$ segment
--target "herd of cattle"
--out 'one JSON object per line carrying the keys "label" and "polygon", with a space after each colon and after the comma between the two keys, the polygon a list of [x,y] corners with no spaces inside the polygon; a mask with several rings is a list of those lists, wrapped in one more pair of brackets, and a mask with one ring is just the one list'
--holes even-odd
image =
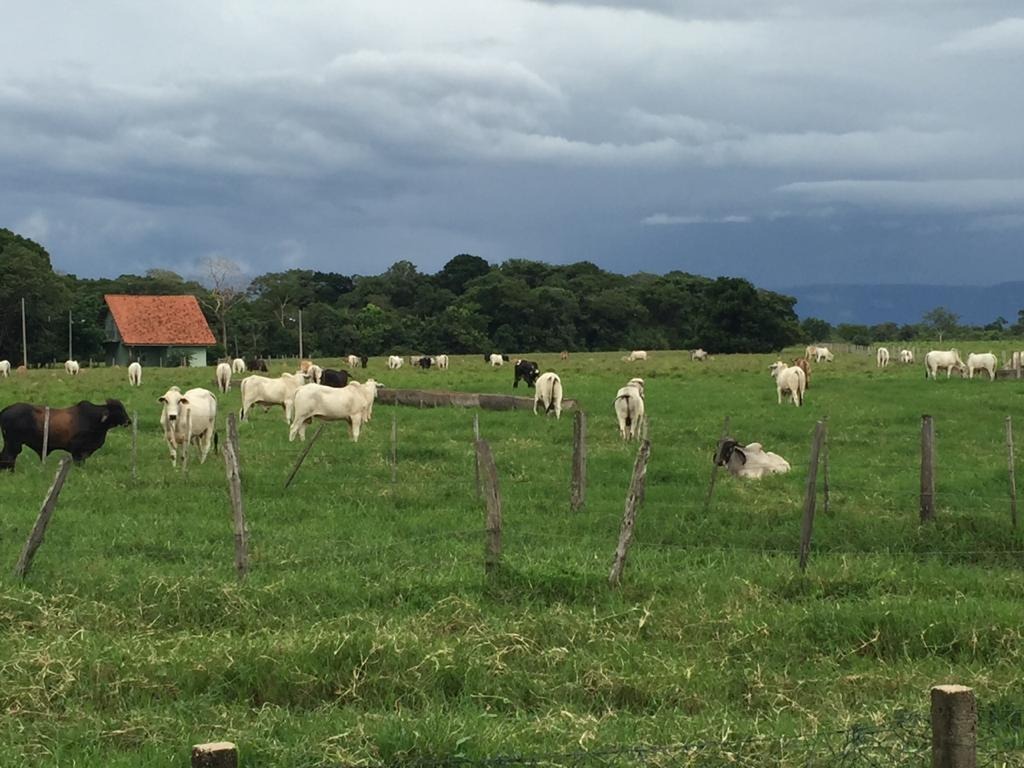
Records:
{"label": "herd of cattle", "polygon": [[[358,441],[362,425],[370,421],[380,382],[370,377],[361,383],[353,379],[349,371],[324,368],[305,358],[295,373],[286,372],[275,378],[253,373],[242,380],[240,419],[247,420],[253,406],[281,406],[289,429],[289,440],[304,440],[306,427],[314,420],[348,422],[351,440]],[[65,450],[79,463],[103,446],[108,430],[132,424],[122,402],[110,398],[101,406],[84,401],[67,408],[48,408],[19,402],[0,411],[0,428],[4,441],[0,456],[0,469],[12,469],[24,445],[42,455],[44,426],[48,423],[47,450]],[[203,387],[183,391],[174,385],[158,399],[162,406],[160,422],[173,464],[194,445],[202,463],[217,445],[217,396]],[[770,366],[780,405],[787,396],[795,406],[802,406],[811,378],[811,363],[833,362],[835,357],[827,347],[812,345],[789,365],[780,360]],[[765,474],[789,471],[789,464],[776,454],[764,451],[759,443],[744,445],[730,439],[721,443],[714,461],[738,476],[756,478]],[[534,391],[534,409],[560,417],[563,395],[561,378],[553,370],[542,373],[535,362],[518,358],[513,364],[513,389],[523,382]],[[622,440],[634,440],[641,436],[645,418],[644,379],[635,376],[617,391],[613,404]],[[956,349],[929,351],[925,356],[925,376],[933,379],[944,369],[948,379],[954,370],[969,378],[983,369],[993,381],[998,361],[993,353],[970,354],[965,364]],[[230,391],[233,376],[253,371],[268,372],[266,360],[237,358],[217,364],[214,378],[221,394]],[[434,356],[412,355],[409,364],[425,369],[450,367],[447,354]],[[139,361],[128,365],[129,386],[141,387],[143,370]],[[508,355],[484,353],[484,363],[497,368],[510,361]],[[886,347],[876,349],[876,366],[886,368],[892,356]],[[344,359],[351,369],[367,368],[368,358],[352,355]],[[646,362],[649,353],[636,349],[621,359],[627,362]],[[897,357],[902,364],[914,363],[914,352],[902,348]],[[389,370],[401,368],[405,359],[394,354],[386,359]],[[690,359],[702,363],[710,358],[704,349],[691,350]],[[67,375],[78,376],[81,366],[70,359],[64,365]],[[1007,366],[1019,367],[1024,360],[1024,352],[1014,352]],[[10,375],[10,362],[1,360],[0,378]],[[559,356],[568,359],[568,351]]]}

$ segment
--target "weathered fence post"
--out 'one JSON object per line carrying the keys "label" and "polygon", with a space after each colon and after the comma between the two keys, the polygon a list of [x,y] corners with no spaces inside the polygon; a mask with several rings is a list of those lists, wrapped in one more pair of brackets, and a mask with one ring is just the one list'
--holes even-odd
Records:
{"label": "weathered fence post", "polygon": [[137,478],[137,445],[138,423],[138,416],[137,411],[133,411],[132,420],[131,453],[131,476],[134,482]]}
{"label": "weathered fence post", "polygon": [[799,556],[799,565],[801,573],[805,571],[810,550],[816,501],[817,483],[817,476],[820,452],[825,436],[826,430],[824,422],[819,420],[816,425],[810,451],[808,472],[805,490],[805,496],[801,532],[801,536]]}
{"label": "weathered fence post", "polygon": [[[241,487],[239,458],[238,457],[237,431],[233,424],[235,416],[232,412],[228,417],[228,428],[229,436],[225,443],[223,450],[226,474],[233,517],[235,553],[235,566],[239,580],[244,580],[248,570],[248,538]],[[230,437],[233,431],[235,435],[235,441]]]}
{"label": "weathered fence post", "polygon": [[[713,460],[710,478],[709,485],[704,502],[703,510],[706,514],[709,511],[718,471],[719,467]],[[730,421],[728,415],[724,418],[721,436],[716,448],[715,456],[717,458],[718,450],[728,434]]]}
{"label": "weathered fence post", "polygon": [[823,506],[825,514],[831,514],[830,497],[830,463],[828,421],[826,416],[825,423],[825,432],[822,461],[823,469]]}
{"label": "weathered fence post", "polygon": [[390,448],[391,446],[391,482],[394,486],[397,481],[397,416],[393,412],[392,416]]}
{"label": "weathered fence post", "polygon": [[475,447],[477,459],[483,484],[483,493],[486,505],[485,533],[486,537],[485,560],[485,573],[492,574],[500,565],[502,546],[502,507],[496,467],[491,450],[486,440],[476,440]]}
{"label": "weathered fence post", "polygon": [[42,441],[41,463],[45,464],[48,453],[49,423],[50,421],[50,410],[49,406],[46,406],[44,412],[44,423]]}
{"label": "weathered fence post", "polygon": [[923,414],[921,432],[921,459],[920,482],[920,520],[924,522],[934,520],[935,516],[934,498],[935,494],[934,459],[934,422],[932,416]]}
{"label": "weathered fence post", "polygon": [[238,751],[236,745],[230,742],[217,742],[213,743],[201,744],[193,746],[191,756],[191,768],[238,768]]}
{"label": "weathered fence post", "polygon": [[638,451],[625,504],[624,514],[612,568],[609,577],[610,586],[617,586],[621,583],[622,575],[633,536],[637,511],[645,490],[647,464],[649,459],[651,445],[649,440],[644,440]]}
{"label": "weathered fence post", "polygon": [[184,442],[182,449],[184,453],[182,466],[183,472],[187,473],[189,468],[189,464],[192,430],[191,406],[189,408],[186,417],[186,439]]}
{"label": "weathered fence post", "polygon": [[977,768],[977,709],[974,693],[971,688],[959,685],[941,685],[931,688],[932,760],[932,768]]}
{"label": "weathered fence post", "polygon": [[46,496],[36,521],[24,546],[14,569],[14,576],[21,579],[25,578],[31,566],[35,553],[43,541],[47,527],[58,502],[59,495],[66,480],[72,464],[71,456],[66,456],[61,461],[53,482]]}
{"label": "weathered fence post", "polygon": [[318,428],[311,438],[307,443],[298,457],[294,466],[286,480],[284,487],[287,489],[291,483],[308,454],[312,447],[323,431],[326,425],[324,421]]}
{"label": "weathered fence post", "polygon": [[[479,454],[475,449],[474,451],[475,480],[477,497],[481,498],[483,492],[481,482]],[[474,414],[473,425],[474,447],[480,439],[479,418],[479,414]]]}
{"label": "weathered fence post", "polygon": [[576,512],[582,508],[585,502],[586,492],[587,432],[587,420],[586,415],[582,410],[578,410],[574,417],[573,448],[572,471],[570,502],[571,511]]}
{"label": "weathered fence post", "polygon": [[1010,490],[1010,508],[1012,527],[1017,528],[1017,493],[1015,477],[1015,461],[1012,426],[1012,418],[1008,415],[1005,420],[1006,430],[1006,440],[1008,455],[1008,470]]}

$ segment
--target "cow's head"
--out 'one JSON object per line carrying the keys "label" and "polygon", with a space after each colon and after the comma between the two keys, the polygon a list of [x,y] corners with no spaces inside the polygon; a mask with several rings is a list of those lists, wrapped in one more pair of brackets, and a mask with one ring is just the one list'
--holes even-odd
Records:
{"label": "cow's head", "polygon": [[104,412],[101,418],[101,422],[109,428],[120,426],[127,426],[131,424],[131,420],[122,402],[116,399],[107,399]]}
{"label": "cow's head", "polygon": [[781,361],[777,361],[770,366],[770,372],[773,377],[777,377],[779,372],[780,371],[786,368],[786,364]]}
{"label": "cow's head", "polygon": [[740,444],[734,439],[727,437],[720,442],[716,453],[714,457],[714,463],[719,466],[723,466],[727,465],[734,454],[738,456],[743,465],[746,461],[746,456]]}
{"label": "cow's head", "polygon": [[493,356],[489,353],[484,353],[483,356],[484,362],[485,362],[489,363],[491,360],[491,356]]}
{"label": "cow's head", "polygon": [[644,398],[645,388],[645,383],[643,378],[636,377],[629,380],[626,386],[631,386],[635,388],[639,391],[641,397]]}
{"label": "cow's head", "polygon": [[182,415],[183,407],[188,405],[189,401],[181,393],[180,388],[173,386],[162,396],[157,400],[163,404],[163,411],[166,417],[167,423],[175,423],[180,415]]}

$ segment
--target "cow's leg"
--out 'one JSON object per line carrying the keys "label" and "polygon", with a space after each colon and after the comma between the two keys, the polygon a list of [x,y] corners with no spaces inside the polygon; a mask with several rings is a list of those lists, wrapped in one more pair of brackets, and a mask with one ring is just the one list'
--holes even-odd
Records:
{"label": "cow's leg", "polygon": [[21,453],[22,446],[21,442],[11,441],[5,438],[3,448],[0,452],[0,470],[5,470],[14,471],[17,456]]}

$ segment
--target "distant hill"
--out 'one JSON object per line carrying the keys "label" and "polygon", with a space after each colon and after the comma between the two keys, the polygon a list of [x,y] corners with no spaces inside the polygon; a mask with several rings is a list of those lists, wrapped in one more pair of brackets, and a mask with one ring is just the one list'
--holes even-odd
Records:
{"label": "distant hill", "polygon": [[781,293],[796,297],[798,302],[795,308],[800,318],[816,317],[834,324],[842,323],[875,324],[890,321],[902,324],[919,322],[924,314],[935,307],[942,306],[959,315],[962,323],[982,326],[1001,316],[1011,323],[1016,322],[1019,310],[1024,308],[1024,281],[1003,283],[991,286],[881,285],[812,285],[775,289]]}

